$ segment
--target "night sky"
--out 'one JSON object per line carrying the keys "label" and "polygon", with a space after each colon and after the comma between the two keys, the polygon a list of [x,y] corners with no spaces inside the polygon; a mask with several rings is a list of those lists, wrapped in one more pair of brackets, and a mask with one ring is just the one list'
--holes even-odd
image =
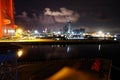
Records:
{"label": "night sky", "polygon": [[14,0],[15,16],[15,23],[20,26],[25,28],[26,29],[37,29],[40,31],[44,30],[46,28],[54,30],[61,30],[68,20],[71,20],[73,25],[73,28],[85,28],[86,31],[96,31],[101,30],[107,32],[109,32],[120,33],[120,13],[119,2],[118,2],[114,0]]}

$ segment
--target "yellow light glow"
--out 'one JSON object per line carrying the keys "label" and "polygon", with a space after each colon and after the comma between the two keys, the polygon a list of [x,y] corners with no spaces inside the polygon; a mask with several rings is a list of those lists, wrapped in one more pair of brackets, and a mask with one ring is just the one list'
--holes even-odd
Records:
{"label": "yellow light glow", "polygon": [[18,33],[22,33],[24,31],[21,29],[17,29],[16,33],[17,32]]}
{"label": "yellow light glow", "polygon": [[17,30],[16,28],[15,36],[20,37],[21,37],[23,33],[23,29],[19,28]]}
{"label": "yellow light glow", "polygon": [[57,72],[46,80],[99,80],[99,77],[96,77],[94,73],[94,76],[91,75],[91,73],[89,73],[85,71],[85,72],[82,70],[77,70],[69,67],[65,67],[63,68],[59,71]]}
{"label": "yellow light glow", "polygon": [[19,57],[21,57],[23,54],[23,50],[18,50],[17,55]]}
{"label": "yellow light glow", "polygon": [[101,31],[99,31],[98,34],[100,34],[100,35],[104,33]]}
{"label": "yellow light glow", "polygon": [[105,37],[105,36],[104,32],[100,31],[99,30],[97,36],[100,37]]}

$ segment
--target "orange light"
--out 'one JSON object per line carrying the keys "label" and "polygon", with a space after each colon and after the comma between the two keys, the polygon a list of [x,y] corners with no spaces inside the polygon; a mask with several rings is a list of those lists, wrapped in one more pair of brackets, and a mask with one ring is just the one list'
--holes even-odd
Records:
{"label": "orange light", "polygon": [[10,24],[12,22],[8,19],[4,19],[3,22],[5,24]]}

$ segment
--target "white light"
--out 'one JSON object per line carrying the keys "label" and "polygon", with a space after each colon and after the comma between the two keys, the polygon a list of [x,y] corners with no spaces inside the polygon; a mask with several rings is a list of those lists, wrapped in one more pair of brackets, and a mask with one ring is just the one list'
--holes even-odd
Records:
{"label": "white light", "polygon": [[110,35],[109,31],[108,33],[107,31],[107,35]]}
{"label": "white light", "polygon": [[117,37],[117,35],[114,35],[114,37]]}
{"label": "white light", "polygon": [[8,30],[8,32],[13,33],[16,31],[14,30],[10,29],[12,30]]}
{"label": "white light", "polygon": [[5,28],[4,32],[6,33],[7,31]]}
{"label": "white light", "polygon": [[114,42],[115,41],[118,39],[114,38]]}
{"label": "white light", "polygon": [[36,30],[33,32],[36,34],[40,33]]}
{"label": "white light", "polygon": [[99,31],[98,34],[103,34],[103,32],[101,31]]}
{"label": "white light", "polygon": [[58,31],[58,35],[59,34],[62,32]]}
{"label": "white light", "polygon": [[74,34],[74,32],[71,33]]}
{"label": "white light", "polygon": [[104,37],[105,35],[102,31],[98,31],[98,37]]}

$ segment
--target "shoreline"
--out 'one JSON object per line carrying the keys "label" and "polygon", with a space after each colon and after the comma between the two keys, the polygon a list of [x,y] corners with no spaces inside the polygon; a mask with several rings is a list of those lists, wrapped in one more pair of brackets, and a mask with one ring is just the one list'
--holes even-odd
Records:
{"label": "shoreline", "polygon": [[115,43],[119,44],[119,41],[111,40],[101,40],[97,39],[89,40],[59,40],[45,39],[39,39],[37,40],[2,40],[1,39],[0,44],[8,43],[13,44],[17,44],[30,45],[35,45],[33,44],[38,45],[38,44],[43,45],[51,45],[58,44],[62,45],[67,44],[115,44]]}

